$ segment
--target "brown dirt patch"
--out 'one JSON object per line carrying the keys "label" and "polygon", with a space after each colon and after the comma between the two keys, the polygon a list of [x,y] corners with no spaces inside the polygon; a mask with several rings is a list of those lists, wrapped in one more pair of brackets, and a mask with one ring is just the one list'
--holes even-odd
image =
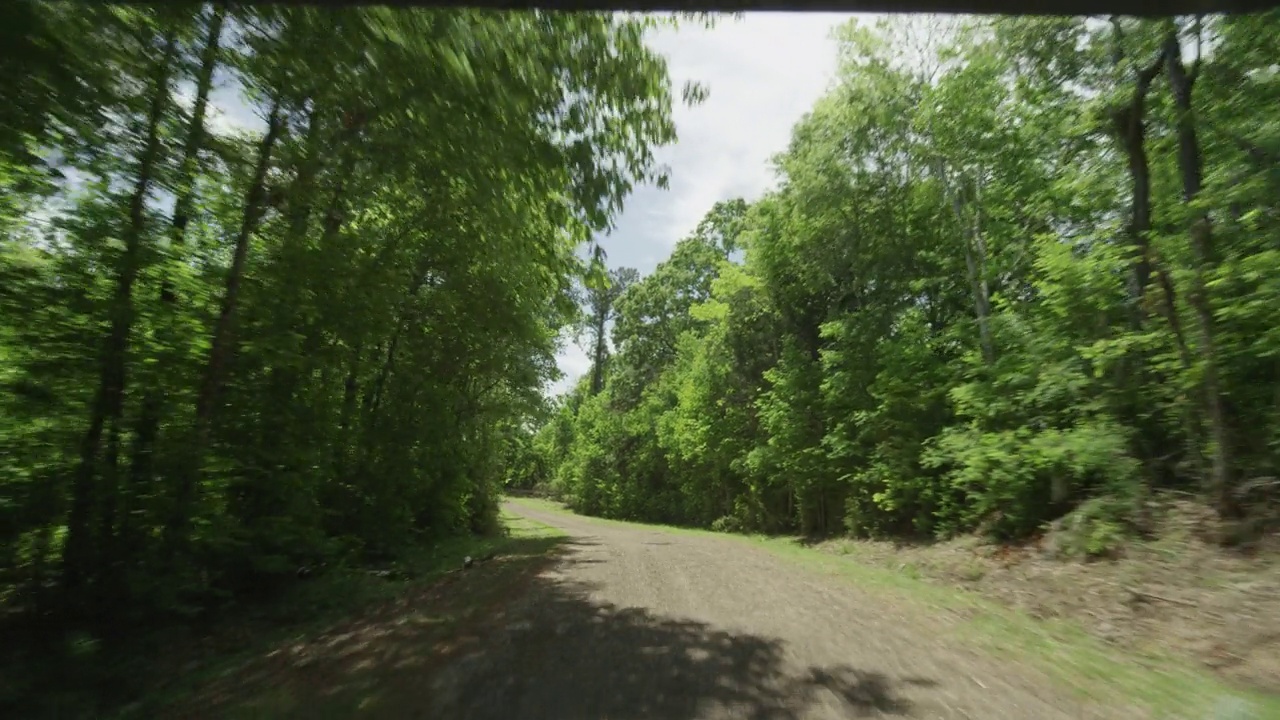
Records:
{"label": "brown dirt patch", "polygon": [[1207,539],[1217,536],[1213,512],[1190,500],[1166,500],[1159,513],[1155,540],[1129,543],[1114,559],[1087,561],[1062,559],[1056,550],[1057,540],[1051,533],[1023,546],[991,545],[972,536],[934,545],[905,545],[891,542],[836,540],[818,544],[820,550],[852,557],[859,562],[898,570],[936,583],[960,586],[1038,618],[1066,618],[1102,640],[1139,653],[1183,657],[1209,668],[1229,683],[1266,692],[1280,692],[1280,548],[1275,538],[1258,545],[1248,554],[1223,548]]}

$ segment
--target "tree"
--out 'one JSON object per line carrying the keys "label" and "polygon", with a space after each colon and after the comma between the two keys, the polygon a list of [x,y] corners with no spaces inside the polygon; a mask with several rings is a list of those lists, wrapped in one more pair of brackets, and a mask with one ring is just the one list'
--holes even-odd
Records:
{"label": "tree", "polygon": [[[1201,487],[1227,520],[1243,512],[1241,473],[1272,474],[1275,424],[1272,312],[1274,211],[1276,142],[1255,120],[1273,98],[1269,15],[1170,22],[1041,18],[947,21],[911,19],[841,28],[837,83],[793,129],[791,144],[775,159],[780,185],[753,204],[731,203],[714,207],[697,234],[617,300],[614,361],[598,374],[577,418],[558,417],[547,461],[570,503],[589,512],[717,527],[879,535],[943,535],[979,530],[1003,539],[1024,536],[1084,503],[1109,509],[1101,543],[1114,528],[1143,529],[1147,494],[1165,488]],[[1212,49],[1188,64],[1182,59],[1189,45]]]}
{"label": "tree", "polygon": [[591,394],[598,394],[603,388],[606,365],[609,358],[608,335],[608,325],[616,316],[615,303],[628,287],[638,279],[638,273],[635,269],[623,267],[610,271],[603,281],[590,282],[587,286],[586,299],[586,307],[589,335],[592,355]]}
{"label": "tree", "polygon": [[[0,529],[7,562],[0,595],[42,613],[58,597],[68,624],[121,642],[140,621],[179,621],[287,585],[299,564],[393,556],[446,535],[491,529],[508,465],[528,461],[532,423],[546,413],[539,389],[553,376],[557,337],[577,314],[571,288],[588,274],[578,254],[588,239],[606,231],[633,186],[661,178],[652,149],[675,138],[666,64],[643,43],[654,18],[427,10],[186,7],[182,9],[105,8],[77,16],[54,4],[26,2],[9,11],[34,74],[18,80],[0,130],[0,178],[5,184],[0,246],[1,469]],[[212,122],[218,86],[239,93],[238,109],[259,121],[244,127]]]}

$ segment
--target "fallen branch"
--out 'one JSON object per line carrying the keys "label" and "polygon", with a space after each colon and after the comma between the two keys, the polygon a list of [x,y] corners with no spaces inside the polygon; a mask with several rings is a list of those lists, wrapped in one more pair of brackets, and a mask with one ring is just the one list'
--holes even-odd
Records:
{"label": "fallen branch", "polygon": [[1125,588],[1131,595],[1133,600],[1157,600],[1172,604],[1195,608],[1199,606],[1192,602],[1168,597],[1131,588]]}

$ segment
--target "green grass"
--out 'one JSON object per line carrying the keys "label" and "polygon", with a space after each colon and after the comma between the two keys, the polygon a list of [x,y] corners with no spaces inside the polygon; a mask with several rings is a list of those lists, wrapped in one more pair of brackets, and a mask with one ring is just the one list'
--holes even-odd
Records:
{"label": "green grass", "polygon": [[[1144,717],[1197,720],[1214,717],[1209,714],[1218,702],[1230,698],[1245,700],[1253,713],[1238,716],[1243,720],[1280,720],[1280,697],[1232,689],[1206,672],[1176,658],[1127,653],[1101,642],[1073,623],[1059,620],[1039,620],[999,605],[967,590],[928,583],[913,572],[900,572],[858,563],[856,556],[840,555],[804,547],[797,538],[723,534],[703,530],[644,524],[645,528],[686,535],[713,536],[758,547],[821,574],[837,577],[898,603],[907,603],[932,612],[944,612],[958,618],[952,637],[960,643],[981,649],[991,655],[1031,664],[1061,686],[1103,707],[1134,707],[1146,712]],[[517,497],[516,503],[569,516],[575,514],[557,502]],[[591,518],[595,522],[617,525],[637,525],[621,521]]]}

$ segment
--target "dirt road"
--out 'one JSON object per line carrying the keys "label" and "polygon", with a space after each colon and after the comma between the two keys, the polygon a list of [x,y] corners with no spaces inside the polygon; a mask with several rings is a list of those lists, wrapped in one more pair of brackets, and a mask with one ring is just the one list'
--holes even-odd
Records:
{"label": "dirt road", "polygon": [[1037,720],[1141,717],[1128,708],[1092,706],[1023,663],[986,656],[949,637],[948,624],[958,620],[863,590],[847,580],[811,571],[749,544],[725,538],[664,532],[642,526],[610,523],[548,511],[514,501],[508,511],[564,530],[570,536],[564,555],[488,627],[477,649],[434,674],[428,694],[433,700],[433,718],[539,720],[745,718],[756,720],[899,717],[928,719]]}

